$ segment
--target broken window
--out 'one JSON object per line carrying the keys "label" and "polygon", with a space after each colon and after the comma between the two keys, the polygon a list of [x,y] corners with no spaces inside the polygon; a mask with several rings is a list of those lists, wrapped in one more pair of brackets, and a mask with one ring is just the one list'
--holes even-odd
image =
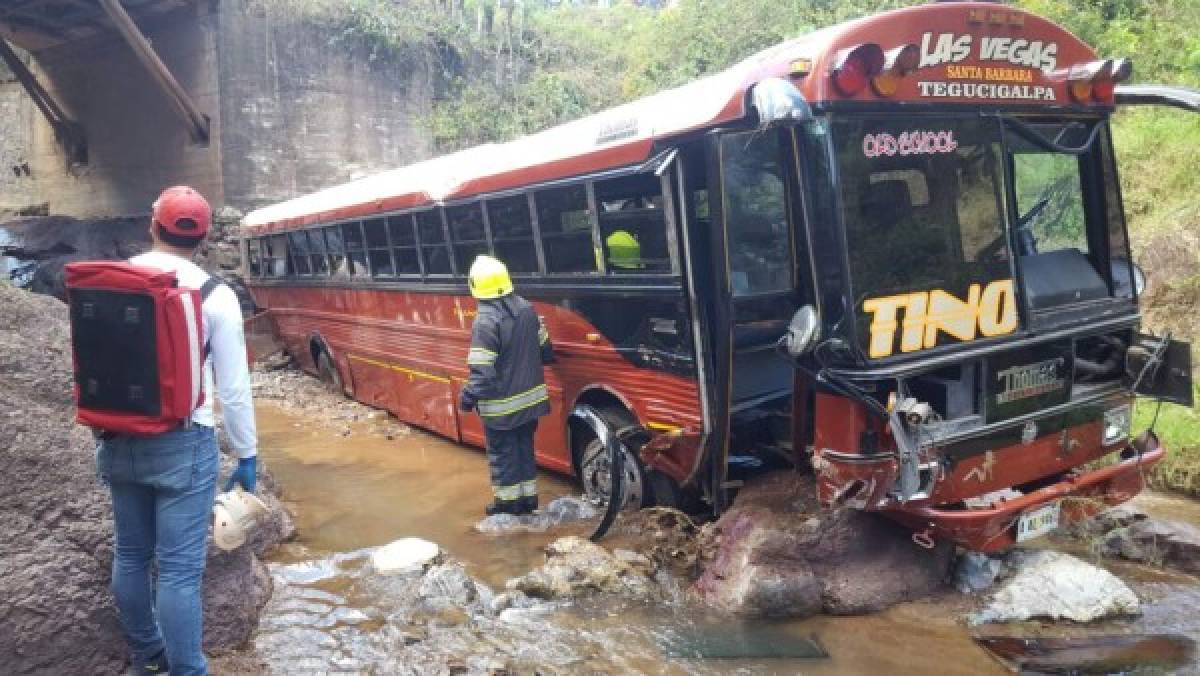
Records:
{"label": "broken window", "polygon": [[484,226],[481,207],[479,202],[455,207],[450,207],[445,210],[447,220],[453,241],[458,273],[463,276],[468,271],[476,256],[490,253]]}
{"label": "broken window", "polygon": [[614,274],[655,273],[670,272],[671,266],[667,243],[666,224],[660,178],[652,173],[632,175],[595,183],[598,217],[607,270]]}
{"label": "broken window", "polygon": [[593,244],[591,223],[585,186],[581,184],[539,191],[535,194],[538,222],[544,249],[547,271],[552,273],[597,272],[598,268]]}
{"label": "broken window", "polygon": [[311,275],[311,270],[308,249],[308,239],[305,231],[296,231],[288,234],[290,249],[291,265],[296,274],[303,275]]}
{"label": "broken window", "polygon": [[416,275],[421,273],[415,231],[414,217],[410,214],[392,216],[387,219],[388,229],[397,275]]}
{"label": "broken window", "polygon": [[528,198],[524,194],[515,196],[491,200],[487,202],[488,217],[496,257],[505,263],[510,272],[521,273],[538,272],[538,265],[529,210]]}
{"label": "broken window", "polygon": [[452,270],[450,262],[449,252],[441,218],[441,212],[437,209],[421,212],[416,215],[425,274],[450,274]]}
{"label": "broken window", "polygon": [[[347,257],[343,259],[345,267],[344,274],[353,276],[366,276],[368,273],[365,244],[360,222],[342,223],[342,235]],[[340,270],[335,269],[335,274],[343,274]]]}
{"label": "broken window", "polygon": [[329,271],[329,261],[327,255],[327,247],[322,229],[307,230],[312,275],[328,275]]}

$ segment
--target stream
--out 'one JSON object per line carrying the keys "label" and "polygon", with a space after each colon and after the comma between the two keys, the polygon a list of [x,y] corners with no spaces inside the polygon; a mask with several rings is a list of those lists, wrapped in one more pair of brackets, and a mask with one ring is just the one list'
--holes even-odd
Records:
{"label": "stream", "polygon": [[[500,593],[505,581],[543,563],[542,546],[566,534],[587,534],[589,522],[543,532],[484,536],[473,529],[490,497],[485,454],[416,430],[384,436],[368,422],[356,422],[343,431],[316,424],[270,401],[257,404],[261,452],[295,517],[298,539],[281,547],[268,562],[276,587],[250,648],[242,655],[265,673],[347,672],[352,673],[493,673],[509,669],[519,673],[647,673],[842,674],[881,673],[1000,674],[1010,673],[974,642],[963,619],[980,601],[948,589],[932,597],[861,617],[818,617],[797,621],[747,621],[711,614],[683,601],[652,604],[609,599],[508,610],[492,616],[462,610],[412,611],[412,596],[366,569],[368,549],[409,535],[436,542],[473,577]],[[1105,565],[1131,585],[1143,602],[1143,616],[1086,627],[1045,623],[984,627],[988,634],[1078,635],[1092,633],[1177,632],[1200,640],[1200,585],[1194,577],[1114,561]],[[1200,524],[1200,504],[1173,496],[1151,495],[1139,499],[1143,510]],[[569,481],[543,472],[539,478],[542,501],[576,492]],[[828,656],[805,658],[817,644]]]}

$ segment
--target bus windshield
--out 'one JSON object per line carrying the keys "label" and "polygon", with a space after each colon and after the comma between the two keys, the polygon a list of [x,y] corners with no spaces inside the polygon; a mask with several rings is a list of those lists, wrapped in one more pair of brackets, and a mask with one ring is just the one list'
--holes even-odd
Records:
{"label": "bus windshield", "polygon": [[1002,207],[1004,195],[1000,129],[997,121],[959,118],[907,120],[865,118],[836,120],[834,134],[854,295],[860,308],[864,299],[938,288],[962,296],[971,283],[985,283],[1010,276]]}

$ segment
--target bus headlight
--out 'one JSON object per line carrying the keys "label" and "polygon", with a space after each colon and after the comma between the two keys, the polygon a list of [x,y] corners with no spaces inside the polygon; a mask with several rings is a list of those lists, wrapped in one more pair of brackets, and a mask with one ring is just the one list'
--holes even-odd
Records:
{"label": "bus headlight", "polygon": [[1106,411],[1103,416],[1103,426],[1102,443],[1107,446],[1118,442],[1129,437],[1131,428],[1131,408],[1129,403]]}

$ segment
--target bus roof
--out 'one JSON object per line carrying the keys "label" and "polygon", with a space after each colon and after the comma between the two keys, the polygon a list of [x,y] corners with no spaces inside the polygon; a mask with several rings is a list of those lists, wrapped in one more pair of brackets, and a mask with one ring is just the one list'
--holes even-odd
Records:
{"label": "bus roof", "polygon": [[[945,2],[893,10],[826,28],[768,48],[715,75],[502,144],[486,144],[336,186],[253,211],[243,220],[245,234],[257,234],[310,224],[417,207],[630,165],[648,160],[657,143],[688,132],[741,119],[747,114],[747,91],[767,76],[789,78],[809,102],[964,104],[977,106],[1019,105],[1071,106],[1067,78],[1073,67],[1097,63],[1092,49],[1054,23],[1019,9],[990,2]],[[867,45],[889,58],[905,45],[920,58],[915,68],[900,78],[894,93],[886,98],[869,86],[847,96],[834,85],[831,73],[859,45]]]}

